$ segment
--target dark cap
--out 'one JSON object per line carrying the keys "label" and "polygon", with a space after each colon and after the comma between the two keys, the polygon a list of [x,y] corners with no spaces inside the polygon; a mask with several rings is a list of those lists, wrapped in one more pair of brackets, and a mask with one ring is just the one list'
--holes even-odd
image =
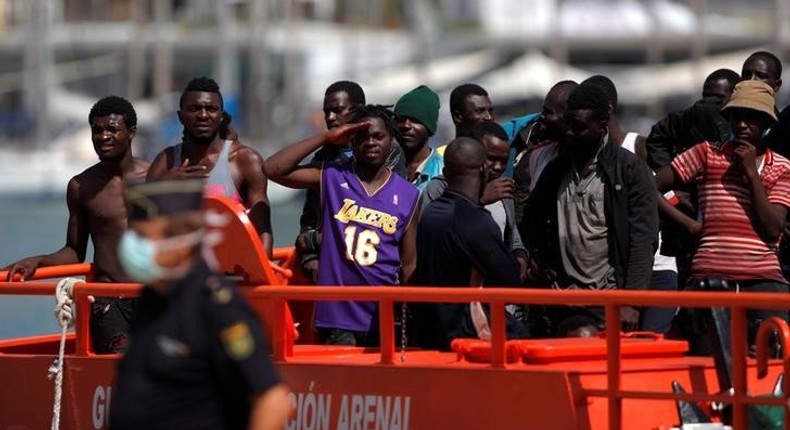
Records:
{"label": "dark cap", "polygon": [[416,88],[403,95],[396,103],[394,107],[394,111],[398,116],[411,118],[420,122],[425,126],[430,135],[434,134],[436,130],[440,107],[440,103],[438,95],[426,85],[421,85]]}
{"label": "dark cap", "polygon": [[130,220],[144,220],[186,212],[202,210],[204,185],[202,180],[165,180],[132,185],[128,186],[125,191],[125,195]]}

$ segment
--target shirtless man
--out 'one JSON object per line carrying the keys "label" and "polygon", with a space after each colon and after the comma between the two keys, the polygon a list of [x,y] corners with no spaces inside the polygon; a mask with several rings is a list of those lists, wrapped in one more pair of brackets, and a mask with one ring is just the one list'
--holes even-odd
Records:
{"label": "shirtless man", "polygon": [[226,140],[229,136],[222,132],[228,125],[228,116],[224,114],[223,99],[217,83],[210,78],[202,77],[190,81],[181,96],[178,117],[185,129],[182,143],[166,148],[155,157],[147,176],[148,181],[167,179],[202,178],[206,181],[206,195],[221,195],[243,204],[248,210],[248,216],[260,235],[262,244],[271,258],[272,239],[269,202],[267,196],[267,179],[262,169],[263,159],[255,150],[236,141]]}
{"label": "shirtless man", "polygon": [[[85,260],[89,236],[94,246],[94,275],[96,281],[109,282],[129,282],[116,257],[119,241],[127,226],[127,214],[123,196],[124,182],[129,181],[143,181],[148,167],[148,162],[132,157],[131,143],[136,133],[137,116],[132,106],[126,99],[110,95],[98,101],[91,109],[88,118],[92,133],[92,142],[100,161],[71,179],[67,186],[67,202],[69,213],[65,245],[57,252],[25,258],[6,267],[9,282],[18,275],[20,280],[29,279],[39,267],[79,263]],[[128,321],[134,306],[132,299],[110,299],[98,298],[93,305],[91,324],[94,351],[98,353],[121,352],[128,341]]]}

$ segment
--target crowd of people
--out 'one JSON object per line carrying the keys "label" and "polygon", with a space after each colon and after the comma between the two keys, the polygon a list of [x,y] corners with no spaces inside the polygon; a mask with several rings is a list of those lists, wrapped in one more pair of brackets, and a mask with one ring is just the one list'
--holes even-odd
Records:
{"label": "crowd of people", "polygon": [[[722,285],[734,292],[765,291],[786,293],[790,253],[781,252],[790,197],[790,162],[786,157],[790,109],[779,113],[774,98],[781,85],[782,62],[770,52],[758,51],[746,58],[739,73],[725,69],[713,71],[703,83],[702,98],[685,110],[671,113],[654,125],[648,136],[622,129],[616,85],[603,74],[579,82],[559,81],[545,95],[542,110],[498,124],[489,92],[475,84],[463,84],[452,90],[449,109],[456,137],[447,144],[430,147],[440,114],[440,97],[423,84],[385,105],[368,104],[362,87],[352,81],[336,81],[325,90],[323,110],[327,130],[285,147],[265,160],[254,149],[241,144],[224,109],[220,89],[211,78],[196,78],[188,83],[180,99],[178,116],[184,127],[183,141],[160,152],[151,163],[134,158],[130,147],[137,128],[134,107],[122,97],[101,98],[87,115],[99,162],[73,178],[66,187],[69,216],[65,245],[54,253],[26,258],[7,266],[9,279],[30,277],[38,267],[84,261],[89,238],[94,243],[96,280],[111,282],[137,281],[153,287],[140,300],[98,299],[93,303],[91,329],[96,353],[127,352],[121,370],[151,366],[151,359],[134,348],[160,348],[165,355],[206,354],[210,366],[230,366],[233,378],[241,378],[252,393],[278,393],[279,382],[269,369],[255,367],[264,339],[245,306],[199,257],[202,227],[196,195],[222,195],[243,204],[269,255],[273,243],[266,181],[307,190],[296,245],[299,267],[314,284],[382,286],[406,285],[577,289],[646,289],[674,291],[696,285]],[[408,325],[412,346],[447,350],[453,337],[487,338],[489,309],[480,304],[439,304],[411,305],[400,322]],[[602,308],[586,306],[526,306],[516,303],[507,306],[507,335],[511,338],[589,336],[605,328]],[[378,345],[378,307],[372,302],[317,302],[313,324],[321,343],[366,346]],[[648,330],[676,336],[694,336],[676,308],[622,307],[620,330]],[[118,398],[142,400],[148,388],[122,376]],[[189,306],[202,310],[207,318],[160,318],[161,314]],[[749,310],[750,335],[762,319],[775,315],[787,319],[786,311]],[[201,284],[204,296],[181,290],[189,283]],[[246,379],[257,371],[269,376]]]}
{"label": "crowd of people", "polygon": [[[703,282],[726,285],[734,291],[787,291],[780,255],[790,177],[785,170],[784,125],[773,100],[781,84],[781,63],[775,55],[761,50],[745,59],[740,73],[726,69],[714,70],[703,83],[702,98],[684,111],[672,112],[655,125],[648,136],[624,130],[618,118],[618,95],[614,82],[599,74],[580,82],[560,81],[547,92],[542,110],[498,124],[488,91],[474,84],[459,85],[451,92],[449,109],[456,133],[455,140],[433,149],[426,143],[435,130],[439,109],[438,96],[423,84],[396,100],[394,111],[381,106],[350,105],[344,118],[332,109],[332,101],[363,92],[354,82],[340,81],[326,90],[324,108],[328,131],[282,150],[264,162],[269,179],[288,186],[318,188],[318,202],[306,203],[305,213],[322,213],[319,223],[304,224],[297,243],[305,272],[319,285],[368,285],[495,286],[567,289],[645,289],[673,291]],[[508,337],[590,336],[605,328],[602,308],[580,306],[508,306]],[[437,304],[412,306],[407,321],[416,346],[447,349],[454,337],[485,337],[488,309],[477,310],[474,305]],[[318,303],[315,322],[322,343],[351,345],[376,344],[378,331],[375,305],[356,302],[337,305]],[[684,323],[682,310],[660,307],[623,307],[619,329],[655,331],[672,336],[700,337]],[[350,155],[336,164],[303,163],[315,149],[339,146]],[[751,340],[760,321],[774,315],[786,318],[786,312],[752,310],[748,312]],[[393,146],[402,146],[404,170],[389,156]],[[381,220],[398,220],[389,231],[382,229]],[[347,89],[343,97],[336,94],[338,87]],[[728,264],[736,258],[743,264]]]}

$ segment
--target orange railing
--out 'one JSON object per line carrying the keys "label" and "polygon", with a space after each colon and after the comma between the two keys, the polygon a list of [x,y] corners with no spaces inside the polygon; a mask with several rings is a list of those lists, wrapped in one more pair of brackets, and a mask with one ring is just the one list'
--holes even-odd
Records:
{"label": "orange railing", "polygon": [[[502,368],[506,366],[505,319],[505,303],[561,305],[596,305],[605,307],[607,327],[620,327],[620,306],[626,305],[666,307],[678,305],[695,308],[723,307],[731,310],[733,377],[733,394],[686,393],[682,394],[646,391],[627,391],[621,389],[620,330],[608,330],[606,334],[607,356],[607,388],[584,390],[583,395],[591,397],[604,397],[608,399],[609,429],[621,429],[622,399],[629,398],[664,400],[713,401],[733,404],[733,428],[747,428],[747,405],[756,404],[786,405],[790,393],[785,393],[783,398],[752,397],[747,394],[746,361],[747,341],[746,308],[790,309],[790,296],[785,294],[753,293],[743,294],[704,292],[612,291],[566,291],[535,289],[396,287],[324,287],[296,286],[274,287],[267,286],[253,288],[250,295],[282,300],[378,300],[380,307],[381,364],[395,364],[394,329],[392,311],[394,302],[454,302],[459,303],[477,301],[488,303],[491,307],[492,350],[491,366]],[[274,344],[275,360],[287,361],[286,351]]]}
{"label": "orange railing", "polygon": [[[76,354],[81,356],[92,355],[89,330],[90,308],[89,296],[132,297],[138,296],[142,286],[138,284],[101,283],[85,282],[75,287],[73,292],[77,310],[74,326],[76,345]],[[0,282],[0,295],[25,295],[50,296],[54,298],[56,282]],[[73,276],[83,276],[87,279],[92,279],[91,264],[75,264],[69,265],[38,268],[31,280],[58,278]],[[0,271],[0,279],[5,279],[6,271]]]}
{"label": "orange railing", "polygon": [[[277,304],[275,314],[265,316],[270,325],[283,330],[275,330],[272,338],[274,359],[280,362],[288,362],[292,352],[280,333],[285,333],[286,300],[365,300],[378,301],[380,308],[381,365],[396,365],[393,308],[395,302],[452,302],[461,303],[475,301],[487,303],[491,306],[492,350],[491,367],[506,368],[505,303],[563,305],[569,304],[605,306],[607,327],[620,327],[619,309],[624,305],[649,306],[721,307],[730,309],[731,317],[733,373],[733,390],[731,394],[683,393],[621,390],[620,334],[618,330],[608,330],[606,334],[607,356],[607,386],[603,389],[585,389],[582,394],[588,397],[604,397],[608,399],[609,429],[621,429],[622,399],[629,398],[662,400],[713,401],[733,404],[733,428],[747,428],[747,405],[759,404],[786,405],[790,395],[787,391],[782,398],[754,397],[747,395],[746,358],[747,345],[746,308],[790,309],[790,295],[763,293],[738,294],[717,292],[682,292],[678,293],[647,291],[564,291],[535,289],[402,287],[250,286],[244,290],[247,296],[256,300],[273,301]],[[135,284],[84,283],[76,285],[74,293],[79,308],[76,327],[77,355],[90,355],[87,296],[133,296],[139,293],[140,286]],[[34,282],[18,283],[0,282],[0,295],[49,295],[54,293],[55,282]],[[65,276],[65,271],[61,270],[52,276]],[[40,269],[38,276],[51,273]]]}
{"label": "orange railing", "polygon": [[[89,280],[92,276],[92,264],[88,263],[80,263],[78,264],[73,264],[56,266],[38,268],[31,280],[59,278],[73,276],[84,276]],[[0,280],[7,278],[7,271],[0,271]],[[20,277],[18,273],[14,278],[15,281],[19,281]]]}

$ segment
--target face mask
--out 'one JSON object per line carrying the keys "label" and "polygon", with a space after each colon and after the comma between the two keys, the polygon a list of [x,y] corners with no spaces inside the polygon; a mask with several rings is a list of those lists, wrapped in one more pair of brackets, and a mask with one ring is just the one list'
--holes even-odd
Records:
{"label": "face mask", "polygon": [[161,280],[171,280],[178,279],[184,276],[190,268],[189,264],[171,268],[164,268],[156,263],[156,256],[158,252],[186,246],[193,246],[201,242],[203,238],[203,231],[199,230],[194,232],[156,241],[145,238],[131,230],[127,230],[122,237],[119,246],[119,259],[122,267],[132,281],[148,284]]}

